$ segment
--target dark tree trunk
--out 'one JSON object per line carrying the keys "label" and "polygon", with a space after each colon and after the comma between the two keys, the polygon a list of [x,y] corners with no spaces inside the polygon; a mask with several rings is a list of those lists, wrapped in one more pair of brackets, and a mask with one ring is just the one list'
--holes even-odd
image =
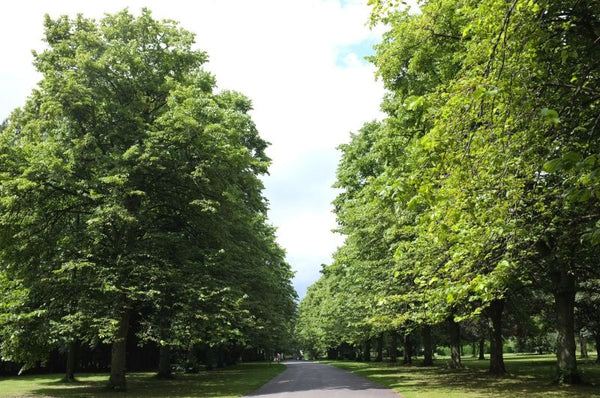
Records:
{"label": "dark tree trunk", "polygon": [[68,348],[66,366],[65,378],[64,379],[65,381],[70,382],[75,381],[75,373],[77,365],[78,342],[74,341],[69,344]]}
{"label": "dark tree trunk", "polygon": [[579,336],[580,346],[580,350],[581,358],[588,358],[587,345],[587,340],[585,336],[583,335],[582,331],[580,331]]}
{"label": "dark tree trunk", "polygon": [[406,364],[412,364],[412,342],[410,333],[406,333],[404,337],[404,354],[403,363]]}
{"label": "dark tree trunk", "polygon": [[485,360],[484,352],[485,350],[485,338],[481,337],[479,340],[479,350],[478,359],[481,360]]}
{"label": "dark tree trunk", "polygon": [[384,338],[384,334],[382,333],[380,333],[377,340],[377,356],[375,360],[375,361],[380,362],[383,360],[383,350]]}
{"label": "dark tree trunk", "polygon": [[451,355],[451,359],[450,368],[455,369],[463,368],[462,367],[460,351],[460,325],[454,321],[454,317],[455,316],[451,315],[448,320],[449,328],[450,345]]}
{"label": "dark tree trunk", "polygon": [[[200,370],[199,351],[199,347],[191,343],[187,348],[185,364],[185,373],[198,373]],[[204,354],[204,364],[206,370],[212,370],[215,364],[215,358],[216,354],[214,348],[207,345],[201,348],[205,349]],[[264,354],[268,359],[268,354],[265,350]]]}
{"label": "dark tree trunk", "polygon": [[575,295],[576,291],[575,284],[575,278],[564,269],[560,269],[552,274],[552,279],[554,286],[554,294],[557,317],[557,357],[558,383],[576,384],[581,381],[577,368],[576,359],[576,349],[574,327],[574,317]]}
{"label": "dark tree trunk", "polygon": [[501,324],[504,305],[504,300],[497,300],[492,301],[488,310],[491,321],[491,330],[490,343],[491,343],[489,372],[494,375],[500,376],[505,374],[506,372],[505,366],[503,360],[503,348],[502,329]]}
{"label": "dark tree trunk", "polygon": [[471,345],[472,353],[471,357],[474,358],[478,357],[477,356],[477,343],[475,342],[474,341]]}
{"label": "dark tree trunk", "polygon": [[116,338],[112,345],[111,358],[111,368],[109,382],[109,386],[111,389],[123,391],[126,389],[126,347],[128,330],[129,328],[130,314],[129,310],[124,310],[120,317],[117,329]]}
{"label": "dark tree trunk", "polygon": [[157,377],[161,379],[172,379],[173,375],[171,370],[170,353],[170,345],[161,345],[159,348],[159,359]]}
{"label": "dark tree trunk", "polygon": [[363,361],[368,362],[370,362],[371,350],[371,340],[369,339],[367,339],[364,344],[363,357]]}
{"label": "dark tree trunk", "polygon": [[331,347],[327,349],[327,359],[330,360],[337,360],[339,357],[337,348],[333,347]]}
{"label": "dark tree trunk", "polygon": [[395,330],[391,332],[391,337],[390,358],[390,362],[396,362],[397,360],[397,352],[398,334]]}
{"label": "dark tree trunk", "polygon": [[596,348],[597,354],[596,364],[600,364],[600,333],[596,333],[594,336]]}
{"label": "dark tree trunk", "polygon": [[224,345],[219,345],[217,351],[217,368],[224,368],[226,363],[225,359],[226,355],[225,352],[225,348],[222,346]]}
{"label": "dark tree trunk", "polygon": [[422,330],[422,334],[424,350],[424,355],[423,366],[429,366],[433,365],[433,350],[431,330],[431,326],[425,325]]}

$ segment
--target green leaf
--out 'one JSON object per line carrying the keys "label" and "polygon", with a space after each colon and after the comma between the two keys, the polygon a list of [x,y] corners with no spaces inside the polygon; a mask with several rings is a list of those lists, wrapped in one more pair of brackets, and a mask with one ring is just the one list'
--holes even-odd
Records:
{"label": "green leaf", "polygon": [[541,114],[544,119],[545,122],[551,124],[556,125],[560,123],[560,119],[557,111],[548,108],[544,108],[541,110]]}
{"label": "green leaf", "polygon": [[558,170],[560,169],[562,161],[560,158],[556,158],[552,160],[547,162],[543,165],[543,170],[549,173],[553,173]]}

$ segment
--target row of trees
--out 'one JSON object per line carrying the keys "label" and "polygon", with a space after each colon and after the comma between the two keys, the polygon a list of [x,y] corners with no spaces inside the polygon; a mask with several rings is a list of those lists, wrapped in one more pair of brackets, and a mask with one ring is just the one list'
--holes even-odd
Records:
{"label": "row of trees", "polygon": [[[45,18],[45,51],[35,54],[35,67],[44,76],[23,107],[16,110],[2,126],[0,137],[0,339],[2,358],[32,366],[58,347],[74,354],[76,345],[112,344],[110,384],[117,389],[125,388],[126,350],[132,317],[137,319],[136,337],[141,344],[153,343],[160,347],[159,375],[170,377],[170,351],[201,346],[239,351],[243,346],[263,351],[279,349],[290,336],[290,322],[295,312],[295,293],[290,283],[292,273],[266,219],[267,206],[259,176],[267,172],[266,142],[261,139],[248,113],[252,103],[238,92],[215,92],[215,77],[202,69],[208,55],[193,49],[194,36],[171,21],[156,21],[145,8],[137,18],[126,10],[98,21],[82,17]],[[68,354],[67,374],[73,376],[74,356]]]}
{"label": "row of trees", "polygon": [[[460,325],[488,319],[491,344],[490,372],[504,374],[502,322],[507,304],[518,302],[527,316],[547,307],[540,297],[553,299],[548,318],[557,329],[556,353],[560,381],[579,382],[575,353],[575,318],[576,298],[581,315],[577,321],[600,343],[599,301],[600,279],[596,245],[600,242],[598,175],[600,147],[600,3],[596,0],[435,0],[423,1],[418,16],[398,8],[394,1],[373,0],[372,23],[385,23],[388,28],[372,59],[388,91],[381,105],[387,116],[382,122],[369,122],[342,147],[336,186],[342,190],[334,202],[340,231],[347,238],[300,306],[298,333],[305,347],[319,350],[344,343],[361,344],[384,333],[408,335],[417,329],[423,331],[426,360],[431,357],[430,331],[434,325],[445,325],[453,366],[460,367]],[[517,327],[526,321],[512,316]]]}

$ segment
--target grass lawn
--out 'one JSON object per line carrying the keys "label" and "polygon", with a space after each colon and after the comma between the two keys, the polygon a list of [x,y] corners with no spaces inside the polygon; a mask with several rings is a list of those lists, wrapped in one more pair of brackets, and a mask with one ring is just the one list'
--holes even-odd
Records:
{"label": "grass lawn", "polygon": [[109,392],[105,389],[108,379],[108,374],[82,374],[76,375],[78,381],[74,383],[64,383],[60,381],[62,374],[33,375],[10,377],[0,377],[0,397],[28,397],[33,396],[56,397],[121,397],[125,398],[140,397],[239,397],[256,389],[285,369],[285,365],[277,364],[262,363],[246,363],[222,369],[194,374],[179,375],[173,380],[156,380],[153,373],[132,373],[127,375],[128,391],[124,393]]}
{"label": "grass lawn", "polygon": [[498,378],[486,374],[489,361],[480,361],[470,358],[463,358],[464,369],[459,371],[447,369],[448,359],[440,358],[435,360],[435,367],[422,367],[418,359],[414,365],[408,366],[386,363],[365,363],[345,361],[328,361],[327,363],[352,371],[380,384],[389,386],[407,398],[431,398],[520,397],[544,398],[549,397],[579,398],[600,397],[600,366],[593,363],[594,358],[577,363],[587,385],[581,386],[558,386],[551,383],[556,359],[553,355],[519,355],[505,354],[505,363],[509,376]]}

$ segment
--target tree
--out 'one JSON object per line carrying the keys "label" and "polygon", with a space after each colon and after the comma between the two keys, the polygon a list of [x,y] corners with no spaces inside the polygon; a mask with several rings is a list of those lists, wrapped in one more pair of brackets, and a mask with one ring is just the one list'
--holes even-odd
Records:
{"label": "tree", "polygon": [[[207,54],[192,49],[194,36],[171,21],[156,21],[145,8],[137,18],[126,11],[106,16],[99,22],[79,16],[74,19],[45,17],[45,36],[48,48],[35,56],[35,65],[44,77],[22,110],[15,111],[0,136],[1,270],[9,286],[15,286],[16,304],[8,307],[52,327],[43,335],[44,327],[26,327],[37,334],[42,346],[52,346],[59,336],[66,342],[103,340],[112,343],[110,386],[116,389],[125,389],[126,347],[132,316],[144,313],[142,341],[155,341],[161,348],[160,375],[169,377],[168,348],[200,344],[212,346],[241,345],[251,340],[256,344],[275,344],[255,337],[273,331],[272,339],[284,339],[295,311],[294,292],[290,282],[292,274],[266,220],[266,205],[259,176],[267,171],[266,143],[261,139],[249,115],[252,102],[237,92],[214,93],[215,78],[202,69]],[[1,347],[15,359],[26,359],[20,352],[43,358],[43,350],[18,350],[8,343]],[[21,326],[8,319],[3,325],[6,334]]]}

